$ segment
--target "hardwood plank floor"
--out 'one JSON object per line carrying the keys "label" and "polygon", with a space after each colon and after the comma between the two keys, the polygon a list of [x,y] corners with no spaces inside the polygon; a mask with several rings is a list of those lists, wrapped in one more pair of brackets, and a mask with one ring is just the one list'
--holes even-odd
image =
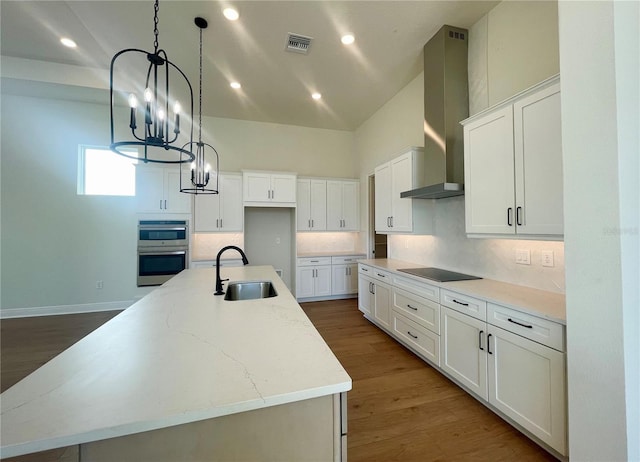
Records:
{"label": "hardwood plank floor", "polygon": [[348,462],[393,461],[397,460],[422,462],[437,461],[555,461],[556,459],[481,404],[437,371],[365,319],[357,308],[357,299],[300,304],[306,313],[353,380],[353,388],[348,395]]}
{"label": "hardwood plank floor", "polygon": [[[402,461],[551,461],[555,459],[416,356],[366,320],[358,310],[356,299],[306,303],[302,307],[353,380],[353,389],[348,396],[348,462]],[[0,325],[0,388],[6,389],[110,319],[119,312],[96,313],[1,320]],[[5,460],[9,462],[45,462],[77,460],[77,447],[72,447]]]}

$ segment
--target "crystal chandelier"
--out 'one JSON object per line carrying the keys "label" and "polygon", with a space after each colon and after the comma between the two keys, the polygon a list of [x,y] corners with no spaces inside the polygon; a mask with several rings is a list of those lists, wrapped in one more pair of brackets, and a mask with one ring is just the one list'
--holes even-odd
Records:
{"label": "crystal chandelier", "polygon": [[[195,147],[195,158],[191,164],[190,183],[183,185],[183,164],[180,165],[180,191],[184,193],[195,194],[218,194],[218,181],[219,157],[217,152],[214,147],[202,141],[202,79],[203,69],[202,62],[203,58],[202,45],[202,30],[208,27],[208,23],[204,18],[196,17],[194,22],[199,29],[200,37],[199,60],[199,111],[198,142],[191,141],[183,146],[183,149],[193,152]],[[206,148],[210,148],[213,152],[214,166],[207,162]]]}
{"label": "crystal chandelier", "polygon": [[[158,20],[159,2],[156,0],[154,6],[154,51],[150,53],[140,49],[132,48],[121,50],[112,57],[110,71],[110,80],[111,150],[118,154],[145,162],[163,163],[171,164],[192,162],[196,156],[185,148],[185,139],[193,141],[193,93],[191,85],[185,74],[169,60],[165,51],[159,48],[158,39]],[[135,92],[125,96],[115,82],[119,76],[126,75],[126,85],[130,85],[135,69],[141,71],[146,68],[146,77],[144,87],[138,89],[138,97]],[[188,129],[186,133],[181,129],[181,106],[175,94],[176,91],[188,100],[190,111],[186,118]],[[125,114],[118,106],[126,98],[129,106],[128,129]],[[139,112],[139,97],[141,93],[144,104]],[[170,93],[170,78],[172,83],[178,90]],[[132,154],[130,149],[123,148],[135,148],[138,154]],[[138,112],[142,113],[138,121]]]}

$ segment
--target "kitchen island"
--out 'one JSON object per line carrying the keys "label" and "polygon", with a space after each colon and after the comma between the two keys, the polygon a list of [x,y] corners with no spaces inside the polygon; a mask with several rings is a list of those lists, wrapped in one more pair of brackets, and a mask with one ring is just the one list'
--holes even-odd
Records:
{"label": "kitchen island", "polygon": [[340,460],[345,450],[346,392],[351,389],[351,380],[274,270],[267,266],[222,268],[222,277],[232,280],[271,280],[278,295],[271,298],[229,302],[222,296],[214,296],[215,268],[192,269],[184,271],[6,391],[1,396],[1,458],[79,444],[81,460],[218,460],[241,459]]}

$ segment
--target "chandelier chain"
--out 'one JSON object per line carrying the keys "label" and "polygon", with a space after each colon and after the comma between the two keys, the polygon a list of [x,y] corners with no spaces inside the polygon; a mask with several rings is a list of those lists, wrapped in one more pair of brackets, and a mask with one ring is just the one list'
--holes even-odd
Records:
{"label": "chandelier chain", "polygon": [[202,49],[203,45],[202,34],[202,28],[200,28],[200,42],[199,47],[200,45],[199,54],[200,58],[199,59],[199,142],[202,143],[201,133],[202,135],[202,79],[203,71],[202,58],[203,54]]}
{"label": "chandelier chain", "polygon": [[158,0],[155,1],[154,10],[154,51],[156,55],[157,53],[159,44],[158,43],[158,34],[159,36],[158,26],[159,18],[158,20],[159,2]]}

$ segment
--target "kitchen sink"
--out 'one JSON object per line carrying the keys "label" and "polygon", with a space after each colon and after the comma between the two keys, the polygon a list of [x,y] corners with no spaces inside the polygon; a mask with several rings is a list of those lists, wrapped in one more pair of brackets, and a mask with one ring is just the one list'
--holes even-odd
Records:
{"label": "kitchen sink", "polygon": [[268,298],[274,297],[278,295],[271,281],[240,281],[238,282],[232,282],[228,284],[224,300],[235,301]]}

